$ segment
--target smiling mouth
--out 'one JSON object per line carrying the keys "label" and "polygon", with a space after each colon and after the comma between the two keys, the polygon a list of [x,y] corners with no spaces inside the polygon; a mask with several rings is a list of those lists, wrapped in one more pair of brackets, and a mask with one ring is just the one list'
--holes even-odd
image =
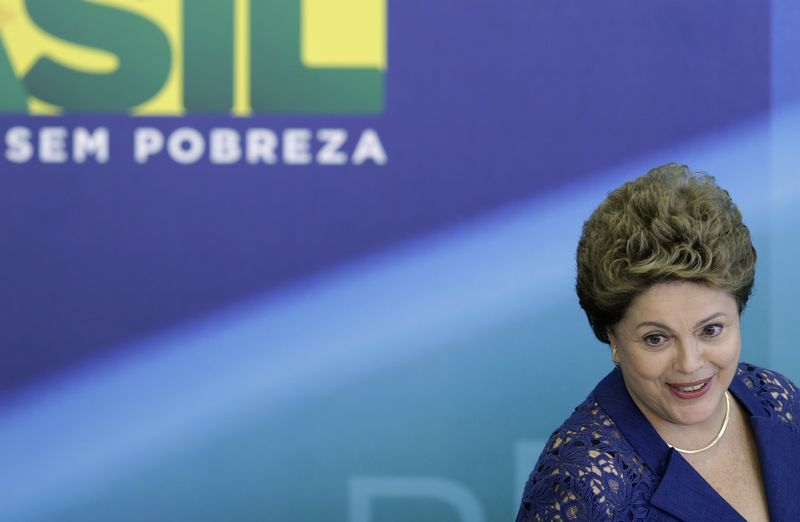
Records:
{"label": "smiling mouth", "polygon": [[676,385],[672,385],[680,391],[685,392],[691,392],[696,391],[700,389],[704,386],[706,385],[705,381],[704,383],[694,385],[682,386]]}
{"label": "smiling mouth", "polygon": [[680,398],[693,398],[704,394],[710,383],[714,376],[698,381],[686,383],[666,383]]}

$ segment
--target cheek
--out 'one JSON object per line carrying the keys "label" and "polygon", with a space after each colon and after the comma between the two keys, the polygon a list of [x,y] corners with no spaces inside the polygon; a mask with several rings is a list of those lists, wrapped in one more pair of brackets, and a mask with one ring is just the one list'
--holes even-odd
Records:
{"label": "cheek", "polygon": [[732,339],[730,343],[726,344],[720,352],[720,358],[722,363],[726,365],[737,365],[740,354],[740,350],[741,348],[738,336],[734,339]]}
{"label": "cheek", "polygon": [[629,368],[638,380],[642,381],[659,382],[663,380],[665,375],[668,371],[671,363],[667,353],[654,353],[642,352],[629,358]]}
{"label": "cheek", "polygon": [[725,342],[709,348],[706,356],[706,360],[718,368],[722,373],[726,375],[735,373],[739,360],[741,347],[738,336],[734,338],[726,339]]}

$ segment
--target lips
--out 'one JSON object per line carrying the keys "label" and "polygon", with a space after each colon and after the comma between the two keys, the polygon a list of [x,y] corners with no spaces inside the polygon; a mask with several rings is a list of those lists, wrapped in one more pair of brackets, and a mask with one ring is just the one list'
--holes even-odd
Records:
{"label": "lips", "polygon": [[692,382],[678,383],[667,383],[668,387],[673,394],[682,399],[695,399],[705,394],[710,387],[713,376],[705,379]]}

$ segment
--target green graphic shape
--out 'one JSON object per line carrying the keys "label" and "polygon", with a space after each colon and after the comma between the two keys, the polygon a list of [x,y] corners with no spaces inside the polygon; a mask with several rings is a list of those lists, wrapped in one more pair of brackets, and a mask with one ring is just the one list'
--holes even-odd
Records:
{"label": "green graphic shape", "polygon": [[378,69],[360,68],[306,68],[300,60],[301,24],[300,0],[251,0],[251,104],[254,112],[311,113],[378,113],[383,110],[384,98],[384,73]]}
{"label": "green graphic shape", "polygon": [[26,4],[30,18],[41,28],[56,37],[78,44],[111,52],[118,57],[119,67],[111,73],[93,73],[78,71],[64,66],[48,58],[42,58],[36,62],[24,79],[28,94],[69,111],[106,112],[124,112],[154,97],[166,82],[171,66],[171,53],[168,40],[156,25],[144,18],[124,10],[90,3],[83,0],[27,0]]}
{"label": "green graphic shape", "polygon": [[27,113],[27,98],[22,84],[16,77],[3,43],[2,35],[0,35],[0,112]]}
{"label": "green graphic shape", "polygon": [[234,102],[234,9],[233,0],[215,0],[211,2],[204,0],[184,0],[183,6],[184,14],[184,105],[188,112],[231,112]]}

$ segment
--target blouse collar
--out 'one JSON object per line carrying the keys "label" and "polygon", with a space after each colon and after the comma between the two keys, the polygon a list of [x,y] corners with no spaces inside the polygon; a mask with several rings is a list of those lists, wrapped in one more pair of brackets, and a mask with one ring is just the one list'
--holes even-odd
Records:
{"label": "blouse collar", "polygon": [[[664,467],[670,458],[671,450],[634,403],[625,386],[620,368],[615,368],[598,384],[593,393],[595,399],[603,410],[610,416],[620,431],[650,468],[659,475],[663,474]],[[751,417],[768,417],[767,412],[761,405],[753,392],[749,390],[737,371],[728,390],[745,408]]]}
{"label": "blouse collar", "polygon": [[[651,498],[651,503],[681,520],[743,521],[742,517],[713,490],[682,456],[667,445],[634,403],[624,384],[621,372],[618,368],[611,371],[596,387],[593,394],[600,407],[610,416],[619,430],[648,467],[661,479]],[[800,433],[771,418],[767,409],[761,404],[755,391],[748,388],[739,368],[728,389],[750,414],[750,424],[756,440],[770,515],[773,520],[797,520],[800,513],[800,475],[796,471],[800,466]]]}

